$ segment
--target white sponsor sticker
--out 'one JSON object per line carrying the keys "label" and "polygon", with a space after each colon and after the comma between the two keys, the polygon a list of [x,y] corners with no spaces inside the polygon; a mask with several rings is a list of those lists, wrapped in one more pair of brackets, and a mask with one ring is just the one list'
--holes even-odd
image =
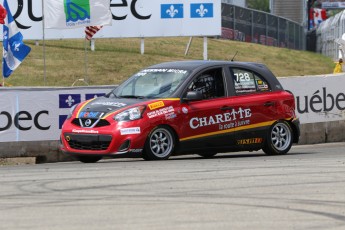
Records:
{"label": "white sponsor sticker", "polygon": [[72,132],[75,133],[83,133],[94,134],[98,134],[99,132],[95,130],[85,130],[73,129]]}
{"label": "white sponsor sticker", "polygon": [[118,107],[118,108],[126,106],[128,104],[117,102],[94,102],[90,104],[93,105],[98,105],[109,106]]}
{"label": "white sponsor sticker", "polygon": [[186,114],[188,113],[188,109],[185,107],[183,107],[182,110],[183,113]]}
{"label": "white sponsor sticker", "polygon": [[136,134],[140,134],[141,132],[140,127],[133,127],[131,128],[126,128],[120,129],[121,136],[122,135]]}
{"label": "white sponsor sticker", "polygon": [[174,112],[174,108],[172,106],[168,106],[170,107],[167,107],[155,110],[151,112],[147,113],[147,116],[150,118],[152,118],[156,117],[160,115],[164,115],[169,113],[173,113]]}

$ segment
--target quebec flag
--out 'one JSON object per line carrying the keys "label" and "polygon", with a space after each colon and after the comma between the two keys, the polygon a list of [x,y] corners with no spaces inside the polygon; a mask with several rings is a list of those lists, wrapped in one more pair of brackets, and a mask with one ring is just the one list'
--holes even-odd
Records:
{"label": "quebec flag", "polygon": [[213,18],[213,3],[198,3],[194,4],[191,4],[191,8],[190,6],[191,12],[191,18]]}
{"label": "quebec flag", "polygon": [[7,0],[4,0],[4,7],[7,12],[7,16],[5,19],[5,23],[3,26],[3,59],[2,63],[3,67],[3,76],[6,78],[10,76],[13,71],[17,68],[29,53],[31,50],[31,48],[23,43],[23,37],[18,28],[15,22],[11,13],[8,5]]}

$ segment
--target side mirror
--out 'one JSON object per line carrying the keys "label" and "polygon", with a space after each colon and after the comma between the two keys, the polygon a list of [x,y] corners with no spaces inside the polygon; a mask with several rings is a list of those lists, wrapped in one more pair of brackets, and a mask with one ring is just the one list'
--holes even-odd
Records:
{"label": "side mirror", "polygon": [[199,91],[189,91],[191,92],[187,92],[187,94],[185,98],[182,99],[185,101],[195,101],[202,100],[203,98],[203,94]]}

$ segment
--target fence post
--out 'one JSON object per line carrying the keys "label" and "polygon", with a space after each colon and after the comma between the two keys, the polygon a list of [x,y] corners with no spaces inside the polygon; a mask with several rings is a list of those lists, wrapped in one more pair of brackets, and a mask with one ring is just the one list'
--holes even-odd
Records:
{"label": "fence post", "polygon": [[265,37],[266,35],[265,43],[266,47],[268,44],[268,16],[269,15],[265,14]]}
{"label": "fence post", "polygon": [[277,27],[277,33],[278,33],[277,37],[278,39],[277,40],[278,44],[277,44],[279,48],[280,46],[280,25],[279,27],[280,23],[280,19],[278,16]]}
{"label": "fence post", "polygon": [[254,40],[254,14],[252,10],[251,12],[251,41],[253,44]]}

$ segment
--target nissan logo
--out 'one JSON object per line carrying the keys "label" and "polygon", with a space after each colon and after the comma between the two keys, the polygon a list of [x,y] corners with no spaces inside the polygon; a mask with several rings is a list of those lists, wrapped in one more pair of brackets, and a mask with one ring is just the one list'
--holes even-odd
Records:
{"label": "nissan logo", "polygon": [[84,124],[85,124],[85,126],[89,127],[92,123],[91,119],[87,119]]}

